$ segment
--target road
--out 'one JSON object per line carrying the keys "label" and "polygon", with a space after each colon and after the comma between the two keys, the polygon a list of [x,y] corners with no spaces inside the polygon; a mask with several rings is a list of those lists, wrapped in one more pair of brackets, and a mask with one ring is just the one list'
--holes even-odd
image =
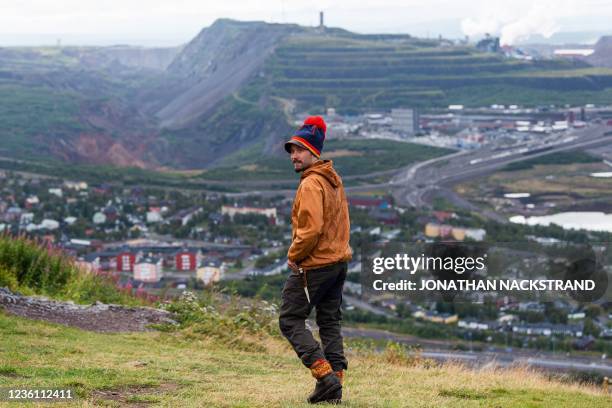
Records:
{"label": "road", "polygon": [[389,340],[408,345],[419,345],[422,349],[420,356],[440,361],[458,361],[473,367],[481,367],[492,364],[503,367],[526,365],[551,371],[569,371],[574,370],[579,371],[596,372],[606,375],[612,375],[612,364],[609,360],[600,359],[582,355],[568,356],[562,353],[556,353],[519,349],[507,349],[497,346],[491,346],[488,351],[474,352],[452,350],[459,342],[455,340],[448,340],[424,339],[413,336],[393,333],[385,330],[343,327],[343,336],[347,338],[359,338],[383,340]]}
{"label": "road", "polygon": [[[455,194],[449,187],[459,182],[476,177],[488,174],[508,164],[565,150],[594,147],[612,143],[612,134],[609,127],[601,126],[592,126],[581,130],[573,130],[563,134],[549,136],[539,143],[534,143],[530,145],[514,146],[503,148],[487,147],[474,151],[457,153],[414,165],[401,171],[390,181],[389,186],[393,191],[396,201],[401,205],[413,206],[418,208],[429,206],[433,197],[441,195],[449,199],[455,204],[469,210],[478,209],[473,204]],[[507,221],[495,213],[488,211],[484,215],[502,223]]]}
{"label": "road", "polygon": [[[542,140],[529,144],[500,147],[492,145],[473,151],[462,151],[413,164],[397,170],[395,175],[389,182],[354,186],[345,188],[348,194],[381,189],[390,190],[399,206],[412,206],[417,208],[430,207],[434,197],[442,196],[460,207],[473,211],[479,211],[486,217],[502,223],[508,223],[505,218],[491,211],[483,210],[454,193],[451,187],[458,182],[488,174],[508,164],[561,151],[567,150],[591,148],[612,143],[612,127],[601,125],[591,125],[583,130],[572,129],[564,133],[542,135]],[[226,196],[236,198],[252,195],[272,196],[281,195],[292,197],[296,189],[278,190],[264,190],[236,193],[220,193]]]}
{"label": "road", "polygon": [[381,308],[376,307],[370,304],[355,297],[349,295],[343,294],[343,302],[348,305],[351,305],[359,309],[364,310],[373,314],[381,316],[384,316],[388,318],[395,318],[395,315]]}

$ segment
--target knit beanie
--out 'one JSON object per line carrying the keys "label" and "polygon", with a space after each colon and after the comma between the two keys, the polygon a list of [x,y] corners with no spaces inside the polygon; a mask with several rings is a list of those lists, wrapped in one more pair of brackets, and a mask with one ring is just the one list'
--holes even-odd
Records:
{"label": "knit beanie", "polygon": [[286,151],[290,154],[290,148],[291,144],[295,144],[299,146],[307,149],[318,158],[320,157],[323,147],[326,131],[326,124],[324,120],[321,116],[308,116],[303,124],[285,144],[284,146]]}

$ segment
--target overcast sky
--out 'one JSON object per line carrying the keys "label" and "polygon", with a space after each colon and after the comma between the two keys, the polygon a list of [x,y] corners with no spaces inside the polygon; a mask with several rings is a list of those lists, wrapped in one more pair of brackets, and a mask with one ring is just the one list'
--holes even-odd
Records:
{"label": "overcast sky", "polygon": [[201,30],[219,18],[295,23],[308,26],[318,25],[318,11],[324,11],[326,25],[363,33],[407,33],[419,36],[435,36],[439,34],[455,38],[468,34],[474,38],[486,32],[501,35],[505,42],[514,43],[529,35],[539,34],[545,38],[560,32],[606,32],[612,34],[612,0],[516,0],[512,1],[486,0],[383,0],[358,2],[354,0],[261,0],[257,1],[235,0],[214,1],[196,0],[0,0],[0,45],[31,45],[54,44],[61,38],[62,44],[89,44],[93,45],[128,44],[153,46],[177,45],[187,42]]}

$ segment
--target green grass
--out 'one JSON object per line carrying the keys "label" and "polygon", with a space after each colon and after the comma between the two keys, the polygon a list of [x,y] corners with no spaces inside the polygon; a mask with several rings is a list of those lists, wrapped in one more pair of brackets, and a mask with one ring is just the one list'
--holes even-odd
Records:
{"label": "green grass", "polygon": [[[155,332],[112,334],[101,334],[6,315],[0,311],[0,387],[49,387],[74,389],[79,399],[73,403],[59,403],[53,406],[124,406],[130,403],[151,403],[155,406],[266,407],[274,406],[306,407],[304,400],[315,384],[312,378],[283,340],[264,336],[258,339],[264,351],[245,351],[198,333],[177,333]],[[347,351],[350,366],[346,376],[344,405],[350,407],[402,407],[408,405],[418,407],[470,407],[491,406],[514,407],[609,407],[612,399],[593,387],[558,382],[524,368],[472,370],[455,364],[437,365],[417,357],[406,357],[402,347],[392,346],[379,353],[349,342]],[[0,406],[12,407],[14,403],[0,402]]]}
{"label": "green grass", "polygon": [[52,132],[56,138],[66,137],[79,132],[84,129],[79,120],[79,96],[72,92],[60,92],[41,86],[31,87],[12,84],[5,84],[0,81],[0,155],[8,154],[12,157],[16,156],[23,157],[34,154],[41,157],[45,155],[46,149],[43,145],[34,143],[32,139]]}
{"label": "green grass", "polygon": [[[268,155],[262,156],[261,151],[264,147],[263,142],[257,142],[227,156],[219,163],[219,167],[189,175],[173,172],[164,172],[132,167],[120,167],[108,165],[67,164],[47,159],[34,162],[0,159],[0,168],[7,170],[20,171],[70,179],[79,174],[79,179],[93,184],[108,183],[120,183],[124,185],[142,185],[196,190],[203,189],[221,191],[235,191],[234,187],[207,183],[213,181],[290,180],[286,187],[293,187],[299,176],[295,174],[287,156]],[[414,162],[450,153],[450,150],[407,143],[383,140],[328,140],[322,157],[325,158],[327,153],[337,150],[351,150],[356,156],[336,157],[332,159],[336,168],[342,176],[366,175],[376,171],[386,171],[402,167]],[[257,171],[252,171],[254,165]]]}
{"label": "green grass", "polygon": [[552,153],[547,155],[544,155],[523,161],[511,163],[507,165],[503,168],[503,171],[515,171],[531,169],[538,165],[563,165],[579,163],[596,163],[601,162],[601,159],[579,150],[574,151],[569,151]]}
{"label": "green grass", "polygon": [[123,186],[148,186],[162,188],[170,188],[186,190],[192,190],[235,191],[231,188],[220,185],[210,185],[201,180],[198,171],[191,175],[170,171],[158,171],[133,167],[123,167],[108,165],[71,164],[54,160],[50,160],[47,156],[44,160],[29,161],[0,159],[0,169],[38,174],[46,176],[52,176],[64,179],[73,180],[78,174],[78,180],[87,182],[94,185],[103,184],[119,184]]}
{"label": "green grass", "polygon": [[[159,330],[135,333],[95,333],[51,323],[10,316],[0,309],[0,387],[17,388],[70,388],[78,398],[72,403],[57,402],[57,406],[123,406],[131,404],[154,404],[161,406],[261,407],[278,406],[297,407],[306,405],[303,400],[313,386],[313,380],[279,333],[276,308],[269,303],[251,301],[208,291],[199,298],[188,292],[165,307],[175,314],[176,325],[162,324],[153,326]],[[472,370],[456,364],[439,365],[420,357],[419,351],[396,343],[387,343],[381,351],[359,340],[345,343],[350,366],[345,383],[345,405],[357,407],[401,407],[409,400],[413,406],[479,406],[483,403],[496,406],[575,406],[583,403],[590,407],[609,406],[611,398],[594,387],[554,381],[525,368]],[[87,285],[74,285],[73,281],[83,278],[66,259],[24,240],[4,240],[0,244],[0,264],[4,270],[10,270],[21,287],[62,298],[66,295],[63,286],[79,288],[76,299],[83,300],[83,294],[99,298],[99,292],[89,294]],[[0,406],[13,406],[7,402],[0,402]]]}

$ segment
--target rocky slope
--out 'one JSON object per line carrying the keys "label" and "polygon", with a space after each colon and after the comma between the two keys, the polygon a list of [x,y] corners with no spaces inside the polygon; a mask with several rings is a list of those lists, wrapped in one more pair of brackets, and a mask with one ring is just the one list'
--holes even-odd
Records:
{"label": "rocky slope", "polygon": [[587,62],[595,66],[612,68],[612,36],[602,36],[598,41],[595,46],[594,53],[586,58]]}
{"label": "rocky slope", "polygon": [[171,81],[173,92],[169,92],[168,97],[163,99],[160,109],[156,111],[156,116],[160,118],[162,127],[180,127],[188,124],[209,111],[222,100],[234,92],[255,74],[273,50],[275,45],[288,35],[299,30],[296,26],[275,24],[268,24],[261,22],[242,22],[227,20],[218,20],[211,26],[203,30],[179,53],[166,70],[170,77],[179,78],[179,81]]}
{"label": "rocky slope", "polygon": [[0,308],[10,314],[33,319],[53,322],[99,332],[113,332],[146,331],[150,330],[147,326],[151,324],[169,323],[173,322],[171,313],[163,310],[145,307],[132,307],[96,302],[90,306],[76,304],[72,302],[63,302],[40,297],[23,296],[17,293],[13,293],[5,288],[0,288]]}

